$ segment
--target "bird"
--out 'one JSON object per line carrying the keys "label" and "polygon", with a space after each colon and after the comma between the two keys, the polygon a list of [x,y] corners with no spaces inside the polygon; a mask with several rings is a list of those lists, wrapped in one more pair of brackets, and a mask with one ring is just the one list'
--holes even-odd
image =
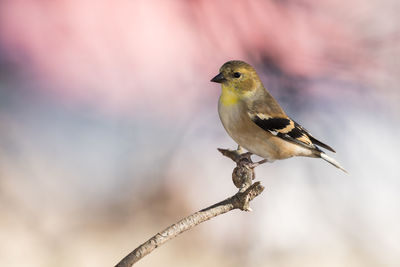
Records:
{"label": "bird", "polygon": [[326,154],[321,148],[328,150],[335,153],[333,148],[312,136],[310,132],[289,117],[274,98],[264,86],[255,69],[246,62],[238,60],[232,60],[223,64],[218,73],[210,82],[221,83],[221,92],[218,104],[218,113],[223,126],[231,138],[239,145],[238,150],[242,147],[251,153],[259,156],[270,162],[277,160],[281,160],[297,156],[316,158],[321,158],[341,170],[348,173],[337,161]]}

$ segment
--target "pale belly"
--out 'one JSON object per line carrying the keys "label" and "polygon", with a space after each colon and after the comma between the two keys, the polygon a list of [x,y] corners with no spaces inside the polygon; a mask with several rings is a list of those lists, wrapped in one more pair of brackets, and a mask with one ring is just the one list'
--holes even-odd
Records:
{"label": "pale belly", "polygon": [[313,153],[310,150],[277,137],[262,129],[253,122],[244,110],[241,110],[241,105],[236,105],[226,106],[219,103],[218,110],[221,121],[225,129],[234,141],[250,152],[271,161],[278,159],[283,159],[295,156],[304,156],[313,157]]}

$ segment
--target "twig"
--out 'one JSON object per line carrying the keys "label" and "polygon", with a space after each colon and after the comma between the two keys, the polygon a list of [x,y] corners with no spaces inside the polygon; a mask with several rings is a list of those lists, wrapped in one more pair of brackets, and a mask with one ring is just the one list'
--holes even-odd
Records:
{"label": "twig", "polygon": [[239,209],[245,211],[252,211],[248,203],[264,191],[264,187],[258,182],[252,183],[254,176],[254,168],[259,165],[265,162],[264,161],[253,163],[250,157],[250,153],[241,154],[241,150],[239,147],[238,150],[234,150],[218,149],[221,153],[236,162],[237,166],[234,170],[232,176],[234,184],[240,189],[238,193],[220,202],[186,217],[178,222],[166,228],[166,229],[152,237],[149,240],[142,244],[130,253],[117,264],[116,267],[127,267],[131,266],[150,253],[155,249],[171,239],[205,221],[235,209]]}

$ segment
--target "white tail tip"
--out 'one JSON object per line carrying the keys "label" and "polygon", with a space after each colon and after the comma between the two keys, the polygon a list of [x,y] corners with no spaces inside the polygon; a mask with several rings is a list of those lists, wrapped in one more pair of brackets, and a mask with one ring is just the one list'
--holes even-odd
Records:
{"label": "white tail tip", "polygon": [[345,172],[347,174],[349,173],[334,159],[325,154],[326,153],[321,152],[320,155],[320,157],[334,166]]}

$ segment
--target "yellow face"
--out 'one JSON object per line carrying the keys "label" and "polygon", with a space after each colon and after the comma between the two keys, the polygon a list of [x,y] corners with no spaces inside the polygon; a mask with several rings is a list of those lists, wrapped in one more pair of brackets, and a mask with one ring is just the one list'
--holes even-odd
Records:
{"label": "yellow face", "polygon": [[210,81],[221,83],[223,90],[226,89],[238,95],[244,95],[251,92],[255,90],[259,87],[261,82],[254,68],[248,64],[242,61],[227,61],[220,69],[220,73]]}

